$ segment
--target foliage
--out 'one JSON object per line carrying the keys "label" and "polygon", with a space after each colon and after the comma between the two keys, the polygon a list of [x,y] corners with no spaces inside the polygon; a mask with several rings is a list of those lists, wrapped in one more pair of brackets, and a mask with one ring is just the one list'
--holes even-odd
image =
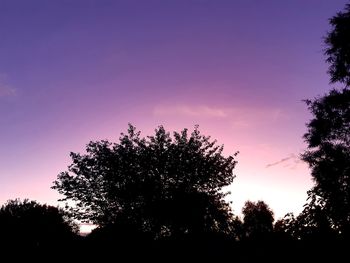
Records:
{"label": "foliage", "polygon": [[245,237],[245,231],[242,220],[237,216],[235,216],[232,220],[231,222],[232,236],[236,241],[240,241],[244,239]]}
{"label": "foliage", "polygon": [[350,216],[350,90],[344,89],[341,91],[333,90],[326,96],[311,101],[307,101],[308,106],[314,117],[307,125],[308,131],[304,136],[305,140],[308,144],[308,150],[303,153],[302,159],[308,163],[311,169],[312,175],[315,185],[309,194],[316,207],[322,208],[330,218],[332,227],[342,232],[349,230]]}
{"label": "foliage", "polygon": [[296,233],[298,231],[295,231],[296,229],[295,225],[296,221],[295,217],[293,213],[288,213],[281,219],[277,220],[275,224],[274,225],[274,232],[277,238],[279,238],[281,240],[287,240],[292,238],[299,239]]}
{"label": "foliage", "polygon": [[332,29],[328,34],[325,40],[327,47],[325,50],[325,54],[327,57],[326,61],[330,64],[328,72],[330,74],[332,83],[336,82],[345,83],[346,87],[350,85],[350,4],[347,4],[344,12],[340,12],[335,16],[330,19],[330,23],[332,27]]}
{"label": "foliage", "polygon": [[315,197],[312,192],[309,192],[309,195],[312,200],[304,206],[303,211],[296,217],[291,213],[287,214],[283,219],[277,221],[275,225],[275,232],[278,234],[284,233],[289,235],[284,236],[284,239],[292,238],[295,240],[304,240],[313,241],[330,240],[335,238],[337,233],[333,228],[331,221],[329,217],[323,208],[321,204],[316,201]]}
{"label": "foliage", "polygon": [[255,202],[247,201],[242,209],[243,219],[243,225],[245,232],[246,237],[253,239],[266,238],[271,232],[272,234],[273,228],[274,216],[272,211],[265,202],[261,201]]}
{"label": "foliage", "polygon": [[74,222],[70,221],[64,211],[55,207],[46,205],[42,205],[34,201],[14,199],[16,200],[10,200],[0,208],[0,237],[2,245],[7,245],[15,244],[18,246],[22,244],[28,247],[47,247],[62,240],[69,241],[79,229]]}
{"label": "foliage", "polygon": [[142,138],[134,126],[129,125],[128,134],[122,133],[118,143],[112,143],[107,141],[91,142],[87,145],[86,154],[71,153],[73,163],[69,167],[67,171],[60,174],[52,187],[65,196],[62,201],[73,200],[77,205],[69,209],[76,218],[92,222],[101,226],[126,223],[141,232],[152,233],[154,238],[166,237],[201,232],[230,232],[230,226],[231,212],[229,204],[224,201],[225,194],[221,188],[232,183],[234,176],[232,172],[236,164],[234,156],[224,157],[222,154],[223,146],[217,146],[215,141],[211,141],[209,137],[201,135],[197,127],[189,136],[187,128],[179,133],[175,131],[172,137],[162,126],[155,130],[155,135]]}

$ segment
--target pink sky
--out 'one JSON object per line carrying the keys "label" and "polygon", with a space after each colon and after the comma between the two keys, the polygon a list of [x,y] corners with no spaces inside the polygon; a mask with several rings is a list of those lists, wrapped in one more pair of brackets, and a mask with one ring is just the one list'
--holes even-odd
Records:
{"label": "pink sky", "polygon": [[306,191],[313,185],[306,165],[298,160],[305,147],[302,137],[306,130],[305,124],[311,116],[302,100],[325,93],[330,87],[323,55],[323,37],[329,29],[328,19],[345,6],[346,0],[244,1],[209,0],[169,1],[76,1],[68,2],[35,0],[30,2],[2,1],[0,5],[0,34],[2,38],[0,46],[0,125],[1,129],[0,168],[0,204],[17,197],[34,199],[44,203],[57,204],[58,194],[50,188],[58,173],[65,170],[70,161],[69,152],[83,152],[89,140],[107,139],[114,141],[126,130],[128,122],[134,124],[146,137],[160,124],[170,131],[192,128],[198,124],[202,133],[216,139],[225,146],[225,155],[239,151],[237,167],[234,172],[237,176],[229,190],[235,214],[239,214],[245,200],[264,200],[274,211],[277,219],[289,212],[300,212],[306,199]]}

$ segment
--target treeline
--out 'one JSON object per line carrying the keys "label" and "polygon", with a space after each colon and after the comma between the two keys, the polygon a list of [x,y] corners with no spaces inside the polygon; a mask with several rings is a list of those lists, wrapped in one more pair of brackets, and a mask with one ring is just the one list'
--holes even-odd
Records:
{"label": "treeline", "polygon": [[[63,197],[60,201],[72,203],[65,210],[27,200],[12,200],[3,205],[0,210],[0,249],[14,257],[34,255],[39,258],[48,253],[52,257],[67,259],[88,260],[94,257],[99,260],[151,259],[168,260],[208,260],[231,259],[238,262],[252,262],[339,261],[347,257],[346,246],[350,237],[350,25],[350,5],[330,20],[332,28],[325,39],[326,46],[325,53],[332,85],[341,85],[325,95],[306,102],[313,117],[307,125],[308,130],[304,137],[308,147],[300,157],[310,165],[314,186],[308,193],[308,199],[300,215],[289,214],[274,223],[273,211],[263,201],[253,202],[247,201],[242,210],[242,218],[235,216],[225,198],[224,188],[233,182],[237,152],[227,157],[222,154],[223,147],[210,138],[201,134],[196,126],[190,134],[187,129],[171,134],[161,126],[156,129],[154,135],[145,137],[130,124],[127,134],[122,133],[117,144],[106,141],[91,142],[87,145],[85,154],[71,153],[72,162],[67,171],[60,173],[53,186]],[[74,220],[93,223],[98,227],[85,237],[78,236],[78,228]]]}
{"label": "treeline", "polygon": [[328,226],[324,227],[322,218],[319,224],[311,225],[305,221],[304,213],[295,218],[289,215],[284,219],[274,222],[273,212],[264,201],[253,202],[247,201],[242,210],[242,218],[232,215],[228,222],[228,229],[224,231],[211,231],[207,229],[199,232],[187,231],[178,235],[165,235],[161,237],[155,238],[153,233],[142,231],[129,221],[120,222],[98,227],[86,236],[79,235],[79,227],[64,210],[56,207],[40,204],[34,201],[16,199],[9,201],[0,208],[0,244],[3,255],[10,254],[13,261],[27,259],[47,260],[52,257],[56,260],[89,260],[93,259],[105,261],[144,260],[224,260],[230,259],[234,262],[265,262],[326,261],[337,261],[347,256],[349,237],[341,235]]}

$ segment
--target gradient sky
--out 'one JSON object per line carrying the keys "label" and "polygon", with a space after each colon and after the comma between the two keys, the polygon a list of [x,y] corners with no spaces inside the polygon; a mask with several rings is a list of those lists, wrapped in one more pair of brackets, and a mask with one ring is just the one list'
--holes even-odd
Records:
{"label": "gradient sky", "polygon": [[70,162],[69,152],[83,152],[89,140],[107,139],[115,142],[130,122],[148,136],[159,124],[172,131],[199,124],[201,132],[216,139],[225,146],[225,155],[240,151],[234,184],[228,188],[233,193],[227,198],[233,201],[234,212],[238,215],[245,200],[264,200],[274,211],[277,219],[288,212],[299,213],[306,199],[306,191],[313,185],[307,165],[297,159],[305,147],[302,137],[306,130],[305,124],[311,117],[302,100],[322,94],[330,89],[323,53],[323,38],[329,28],[328,19],[344,8],[346,0],[231,0],[162,0],[116,1],[86,0],[38,1],[0,0],[0,203],[16,197],[34,199],[42,203],[57,204],[58,193],[50,188],[58,173],[65,170]]}

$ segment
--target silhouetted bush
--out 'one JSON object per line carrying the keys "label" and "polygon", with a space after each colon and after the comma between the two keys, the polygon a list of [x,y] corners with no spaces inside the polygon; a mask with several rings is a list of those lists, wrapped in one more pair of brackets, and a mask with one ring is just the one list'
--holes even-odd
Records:
{"label": "silhouetted bush", "polygon": [[0,208],[0,242],[2,251],[7,251],[10,249],[16,249],[20,253],[12,256],[20,256],[23,250],[34,252],[47,251],[53,251],[60,249],[67,248],[71,242],[75,239],[78,228],[66,215],[62,210],[52,206],[42,205],[34,201],[30,201],[26,198],[23,202],[17,199],[14,200],[10,200]]}

